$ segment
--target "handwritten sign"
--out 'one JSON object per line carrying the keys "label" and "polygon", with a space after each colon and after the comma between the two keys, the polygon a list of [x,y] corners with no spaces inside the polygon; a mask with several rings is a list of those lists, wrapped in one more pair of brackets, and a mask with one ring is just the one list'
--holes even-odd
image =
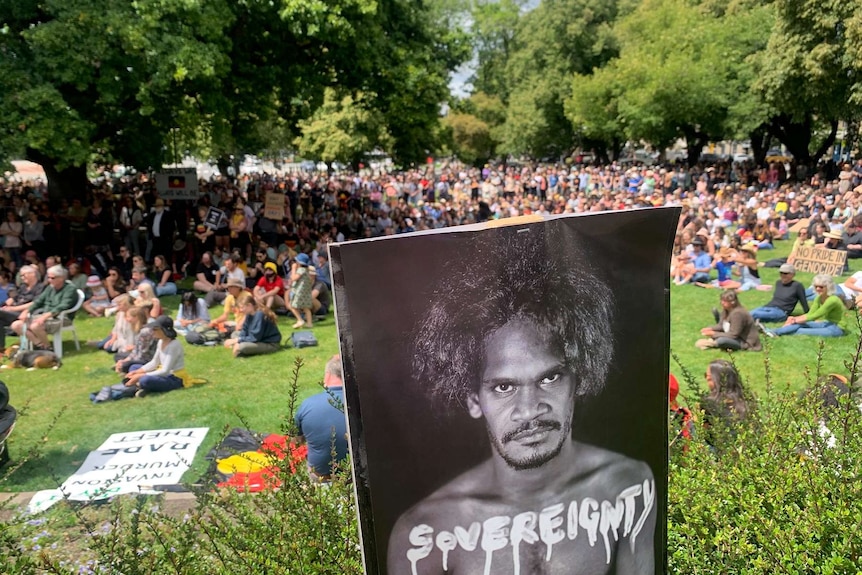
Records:
{"label": "handwritten sign", "polygon": [[847,255],[846,251],[815,247],[807,246],[799,246],[795,251],[793,264],[798,271],[835,276],[841,275],[844,269]]}
{"label": "handwritten sign", "polygon": [[156,173],[156,187],[161,198],[165,199],[188,200],[188,199],[195,200],[199,197],[199,191],[196,168],[192,167],[187,167],[183,168],[172,168],[164,169]]}
{"label": "handwritten sign", "polygon": [[126,493],[138,493],[153,494],[161,492],[154,486],[179,484],[183,475],[189,468],[209,428],[179,428],[117,433],[112,435],[97,449],[90,452],[81,467],[63,483],[59,490],[40,492],[30,506],[32,511],[42,511],[63,498],[75,501],[99,500]]}
{"label": "handwritten sign", "polygon": [[264,211],[264,217],[268,219],[281,220],[284,218],[285,206],[285,194],[274,192],[267,192],[265,196]]}

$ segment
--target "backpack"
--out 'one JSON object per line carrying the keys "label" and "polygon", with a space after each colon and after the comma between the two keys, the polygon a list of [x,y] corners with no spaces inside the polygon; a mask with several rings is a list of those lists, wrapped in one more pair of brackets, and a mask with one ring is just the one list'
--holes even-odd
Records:
{"label": "backpack", "polygon": [[311,331],[306,330],[304,331],[297,331],[292,334],[289,339],[290,344],[295,348],[300,349],[300,348],[317,346],[318,342]]}
{"label": "backpack", "polygon": [[199,325],[189,330],[186,334],[186,342],[192,345],[204,345],[213,346],[222,340],[224,336],[218,329],[210,327],[207,325]]}

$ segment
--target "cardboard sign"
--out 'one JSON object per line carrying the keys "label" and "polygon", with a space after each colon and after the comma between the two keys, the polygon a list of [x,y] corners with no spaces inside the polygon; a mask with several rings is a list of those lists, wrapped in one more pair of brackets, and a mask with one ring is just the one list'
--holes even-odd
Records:
{"label": "cardboard sign", "polygon": [[330,251],[351,449],[366,574],[427,574],[609,573],[625,563],[636,575],[653,575],[666,572],[667,404],[670,311],[668,291],[670,250],[680,208],[505,220],[495,226],[476,225],[330,245]]}
{"label": "cardboard sign", "polygon": [[847,251],[808,246],[798,246],[793,255],[793,264],[797,271],[834,276],[840,276],[843,272],[845,265],[847,255]]}
{"label": "cardboard sign", "polygon": [[81,467],[63,483],[59,490],[53,490],[37,493],[29,505],[32,511],[44,510],[63,498],[75,501],[88,501],[104,499],[117,495],[131,493],[155,494],[160,492],[155,486],[179,484],[183,475],[189,468],[201,443],[207,434],[208,428],[181,428],[173,429],[137,431],[112,434],[99,448],[89,453]]}
{"label": "cardboard sign", "polygon": [[808,218],[802,218],[795,224],[787,230],[791,233],[798,233],[802,229],[807,229],[810,222]]}
{"label": "cardboard sign", "polygon": [[274,192],[267,192],[265,196],[264,211],[264,218],[281,221],[284,217],[285,207],[285,194]]}
{"label": "cardboard sign", "polygon": [[218,208],[210,207],[208,210],[203,222],[205,226],[213,230],[217,229],[222,221],[225,220],[226,216],[224,211]]}
{"label": "cardboard sign", "polygon": [[170,168],[164,169],[156,173],[156,187],[160,197],[164,199],[187,200],[196,200],[199,195],[199,191],[197,175],[197,170],[193,167],[184,167],[180,168]]}

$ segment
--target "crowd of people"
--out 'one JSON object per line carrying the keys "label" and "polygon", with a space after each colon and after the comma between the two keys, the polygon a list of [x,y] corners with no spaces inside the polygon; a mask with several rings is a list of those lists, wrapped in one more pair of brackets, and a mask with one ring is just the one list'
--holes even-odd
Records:
{"label": "crowd of people", "polygon": [[[116,315],[114,329],[96,345],[113,354],[115,369],[136,392],[182,388],[187,378],[178,337],[185,336],[189,342],[226,346],[236,357],[269,353],[279,350],[282,337],[276,314],[292,317],[294,329],[308,329],[331,308],[331,282],[327,243],[392,235],[531,214],[545,215],[669,206],[682,207],[670,267],[674,284],[722,290],[714,324],[702,330],[698,348],[732,350],[761,350],[760,336],[814,335],[824,337],[846,335],[845,309],[862,293],[862,271],[837,286],[830,276],[817,275],[808,290],[795,279],[794,258],[768,260],[761,256],[779,241],[792,239],[795,246],[817,246],[845,251],[848,259],[862,257],[862,162],[850,164],[827,162],[805,178],[790,166],[774,163],[765,168],[727,161],[707,166],[578,165],[505,163],[475,168],[452,163],[398,171],[260,173],[201,180],[196,200],[172,199],[156,192],[155,179],[142,174],[98,181],[79,198],[50,199],[42,182],[2,182],[0,238],[0,346],[4,346],[5,327],[19,333],[27,327],[34,346],[46,346],[49,322],[70,299],[66,284],[87,294],[82,311],[93,316]],[[740,304],[738,293],[748,290],[774,290],[771,302],[750,312]],[[779,267],[780,280],[772,287],[761,282],[762,266]],[[171,320],[160,298],[181,294],[181,304]],[[274,194],[283,210],[267,211]]]}

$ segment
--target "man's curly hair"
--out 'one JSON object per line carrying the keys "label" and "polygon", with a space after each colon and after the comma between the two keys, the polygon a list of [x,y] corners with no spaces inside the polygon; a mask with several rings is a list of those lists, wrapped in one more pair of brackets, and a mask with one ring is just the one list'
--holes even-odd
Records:
{"label": "man's curly hair", "polygon": [[562,252],[572,252],[570,245],[563,249],[562,242],[571,240],[568,234],[544,233],[551,225],[526,228],[514,227],[480,234],[467,262],[453,262],[431,296],[428,310],[415,332],[413,342],[413,371],[415,380],[430,391],[433,396],[463,404],[468,395],[478,389],[486,338],[513,319],[529,319],[564,353],[566,365],[576,379],[578,395],[597,394],[604,386],[614,348],[612,332],[613,296],[608,286],[598,278],[582,254],[571,257]]}

